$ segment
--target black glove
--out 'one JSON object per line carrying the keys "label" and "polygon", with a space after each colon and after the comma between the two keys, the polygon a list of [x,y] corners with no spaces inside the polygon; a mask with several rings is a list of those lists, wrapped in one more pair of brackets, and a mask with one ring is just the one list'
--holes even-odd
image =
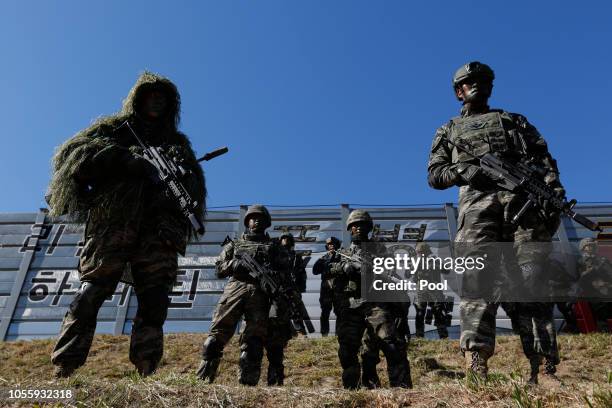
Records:
{"label": "black glove", "polygon": [[473,188],[482,191],[492,190],[496,188],[497,184],[491,177],[484,172],[481,167],[475,165],[469,164],[466,164],[458,166],[458,171],[461,178],[464,182],[468,184]]}
{"label": "black glove", "polygon": [[231,262],[232,272],[232,276],[233,276],[239,279],[245,279],[249,276],[250,272],[250,271],[245,261],[239,258],[240,257],[235,257]]}
{"label": "black glove", "polygon": [[159,179],[156,168],[150,163],[140,154],[133,152],[126,148],[116,145],[111,145],[98,152],[92,159],[91,167],[95,169],[96,173],[103,176],[108,173],[121,174],[135,178],[148,178],[156,183]]}

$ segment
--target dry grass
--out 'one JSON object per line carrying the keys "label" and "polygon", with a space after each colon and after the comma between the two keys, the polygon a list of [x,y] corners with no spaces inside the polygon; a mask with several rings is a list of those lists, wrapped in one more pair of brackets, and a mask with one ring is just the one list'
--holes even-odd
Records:
{"label": "dry grass", "polygon": [[[124,336],[97,336],[86,365],[78,370],[71,379],[55,381],[49,355],[53,345],[53,340],[25,342],[0,343],[0,387],[17,387],[21,388],[70,387],[77,390],[78,396],[74,406],[118,407],[131,406],[161,407],[232,406],[347,407],[377,406],[382,407],[412,406],[419,407],[589,407],[612,407],[612,336],[603,334],[560,337],[561,361],[557,381],[541,377],[540,385],[531,388],[524,383],[529,368],[516,337],[499,337],[496,354],[490,362],[491,379],[486,383],[462,376],[463,360],[456,341],[412,341],[409,352],[415,386],[413,390],[382,389],[373,391],[346,391],[340,388],[340,368],[337,357],[337,343],[334,337],[319,339],[296,339],[291,342],[287,354],[287,378],[285,387],[244,387],[237,384],[238,349],[235,338],[227,347],[216,385],[204,385],[195,378],[194,372],[198,364],[204,335],[178,334],[166,336],[165,357],[156,375],[146,379],[139,378],[128,360],[128,338]],[[387,386],[384,361],[379,368],[383,385]],[[0,401],[0,406],[6,406],[6,401]]]}

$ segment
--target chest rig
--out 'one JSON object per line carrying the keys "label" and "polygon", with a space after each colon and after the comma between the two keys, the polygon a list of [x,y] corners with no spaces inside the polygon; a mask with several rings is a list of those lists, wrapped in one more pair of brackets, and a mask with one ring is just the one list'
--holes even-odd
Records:
{"label": "chest rig", "polygon": [[[497,110],[483,114],[451,119],[450,139],[455,143],[471,151],[475,156],[480,157],[488,153],[497,153],[505,157],[518,157],[526,154],[527,147],[524,138],[512,120]],[[467,153],[454,147],[452,151],[452,163],[473,162],[474,158]]]}
{"label": "chest rig", "polygon": [[268,265],[272,263],[274,256],[273,242],[269,240],[263,242],[253,241],[245,239],[238,239],[234,245],[234,255],[246,254],[250,255],[253,259],[261,265]]}

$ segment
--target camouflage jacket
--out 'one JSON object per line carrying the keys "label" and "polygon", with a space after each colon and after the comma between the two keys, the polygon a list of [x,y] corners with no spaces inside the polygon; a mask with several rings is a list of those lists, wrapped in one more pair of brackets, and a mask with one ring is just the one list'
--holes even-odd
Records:
{"label": "camouflage jacket", "polygon": [[339,262],[341,258],[339,254],[334,251],[333,253],[328,252],[316,261],[314,265],[312,270],[314,275],[321,275],[321,290],[332,290],[334,282],[334,278],[329,271],[333,264]]}
{"label": "camouflage jacket", "polygon": [[[428,181],[430,186],[436,189],[444,189],[454,186],[463,186],[467,184],[460,175],[466,169],[468,164],[478,164],[476,160],[449,143],[446,138],[471,150],[478,157],[490,152],[500,153],[503,157],[513,159],[532,158],[547,172],[543,180],[552,187],[561,187],[557,165],[548,151],[547,144],[535,127],[529,123],[525,117],[521,115],[500,110],[491,110],[487,113],[453,118],[449,122],[437,129],[431,148],[428,164]],[[466,142],[472,145],[473,149],[466,146]]]}
{"label": "camouflage jacket", "polygon": [[255,278],[250,275],[248,270],[244,269],[239,260],[241,253],[247,253],[260,265],[269,269],[280,277],[290,276],[291,258],[287,250],[281,245],[277,239],[271,239],[268,234],[250,234],[244,233],[239,240],[225,244],[219,258],[216,263],[216,272],[218,278],[222,278],[231,277],[231,279],[249,283],[258,284]]}

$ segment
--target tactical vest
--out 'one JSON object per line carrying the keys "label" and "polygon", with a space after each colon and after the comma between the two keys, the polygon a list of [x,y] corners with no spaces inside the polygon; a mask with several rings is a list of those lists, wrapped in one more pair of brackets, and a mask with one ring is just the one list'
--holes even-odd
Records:
{"label": "tactical vest", "polygon": [[[504,112],[492,111],[487,113],[464,117],[455,118],[451,120],[450,129],[450,140],[470,151],[477,157],[481,157],[487,153],[499,153],[503,156],[518,156],[526,154],[526,146],[525,141],[510,117]],[[454,147],[452,151],[452,163],[475,161],[474,157],[464,151]]]}
{"label": "tactical vest", "polygon": [[290,262],[290,257],[287,251],[279,244],[277,240],[269,239],[265,241],[254,241],[243,238],[235,241],[234,248],[234,255],[244,253],[248,253],[257,263],[281,274],[289,273],[291,265]]}

